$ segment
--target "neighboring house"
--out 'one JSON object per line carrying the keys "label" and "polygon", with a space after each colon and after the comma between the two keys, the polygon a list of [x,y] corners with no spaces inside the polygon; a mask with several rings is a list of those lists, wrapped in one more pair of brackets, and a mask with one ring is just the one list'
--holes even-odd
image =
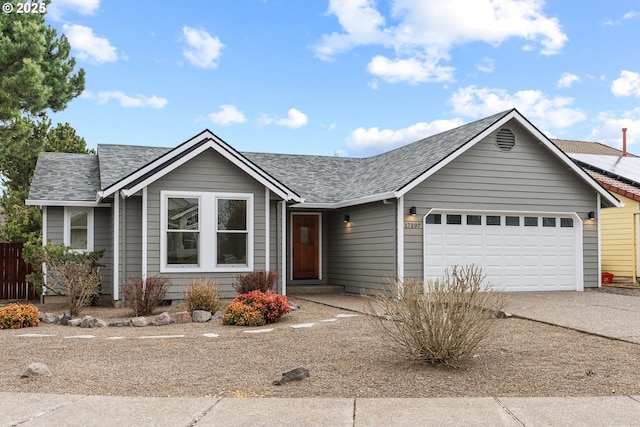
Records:
{"label": "neighboring house", "polygon": [[44,153],[39,158],[27,204],[42,206],[44,239],[73,245],[81,249],[104,249],[103,291],[119,301],[121,284],[129,277],[169,276],[172,280],[170,299],[181,299],[186,284],[194,277],[211,276],[220,284],[227,298],[234,294],[231,283],[236,274],[263,269],[279,270],[282,279],[277,291],[287,293],[299,285],[341,285],[347,293],[374,292],[384,287],[385,278],[414,277],[422,280],[441,276],[448,265],[473,263],[483,267],[495,286],[508,291],[543,290],[576,290],[599,286],[598,251],[598,226],[588,213],[598,214],[600,207],[619,206],[618,200],[581,169],[514,108],[373,157],[354,158],[238,152],[207,129],[173,149],[135,146],[99,145],[96,155]]}
{"label": "neighboring house", "polygon": [[621,209],[605,209],[601,211],[600,217],[601,239],[601,265],[602,271],[614,274],[614,282],[636,284],[640,273],[640,202],[640,157],[594,142],[555,140],[551,140],[564,151],[598,182],[605,188],[616,196],[624,205]]}

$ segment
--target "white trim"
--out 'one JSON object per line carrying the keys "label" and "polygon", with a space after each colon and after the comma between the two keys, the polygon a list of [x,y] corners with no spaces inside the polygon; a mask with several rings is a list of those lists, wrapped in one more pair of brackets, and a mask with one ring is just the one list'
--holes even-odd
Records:
{"label": "white trim", "polygon": [[[43,225],[42,230],[42,246],[46,246],[47,242],[48,213],[48,209],[47,206],[42,206],[42,221]],[[46,263],[42,263],[43,280],[46,285],[47,282],[47,278]],[[47,289],[46,286],[43,286],[40,301],[42,305],[44,302],[44,297],[46,294]]]}
{"label": "white trim", "polygon": [[305,203],[304,201],[291,205],[291,207],[296,208],[319,209],[337,209],[374,202],[390,199],[395,199],[399,197],[399,192],[385,192],[353,199],[348,199],[333,203]]}
{"label": "white trim", "polygon": [[286,254],[287,240],[286,235],[287,237],[286,220],[287,219],[286,212],[286,201],[279,201],[281,217],[281,279],[282,295],[286,296],[287,288],[287,267],[286,269],[287,258]]}
{"label": "white trim", "polygon": [[398,197],[397,208],[397,253],[397,279],[401,282],[399,283],[404,283],[404,196]]}
{"label": "white trim", "polygon": [[148,272],[148,197],[147,186],[142,189],[142,246],[141,274],[143,283],[146,283]]}
{"label": "white trim", "polygon": [[[162,190],[160,194],[160,233],[160,273],[192,273],[215,272],[249,272],[254,270],[254,195],[250,193],[239,193],[192,191],[178,191]],[[198,266],[185,265],[181,266],[168,266],[166,262],[167,228],[167,198],[181,198],[179,197],[198,198],[199,220]],[[217,243],[218,223],[217,219],[218,213],[217,203],[218,199],[247,200],[247,230],[240,232],[247,235],[247,245],[246,264],[239,265],[217,265],[217,258],[218,252]],[[214,219],[206,222],[204,218],[209,214]]]}
{"label": "white trim", "polygon": [[[500,210],[486,210],[460,209],[432,208],[424,215],[422,220],[423,224],[423,249],[426,244],[427,238],[427,228],[426,219],[429,214],[434,213],[455,213],[466,214],[471,213],[476,214],[521,215],[542,216],[544,215],[549,216],[570,217],[574,220],[575,240],[576,245],[575,252],[576,265],[575,269],[576,285],[576,291],[584,291],[584,255],[583,242],[584,224],[582,218],[575,212],[524,211]],[[423,284],[427,283],[426,271],[427,271],[426,257],[423,250]]]}
{"label": "white trim", "polygon": [[596,217],[595,219],[597,228],[597,269],[598,279],[597,277],[598,288],[602,287],[602,263],[601,240],[602,237],[601,232],[601,220],[600,222],[601,214],[601,201],[600,194],[596,194],[597,198]]}
{"label": "white trim", "polygon": [[[103,199],[119,189],[123,188],[141,178],[155,169],[160,168],[159,170],[132,187],[123,190],[124,196],[129,197],[158,179],[210,148],[217,152],[242,170],[285,200],[301,201],[299,196],[248,160],[209,131],[205,131],[173,150],[164,155],[108,188],[98,192],[98,198]],[[202,142],[204,142],[201,146],[191,151],[174,162],[165,165],[168,161],[177,157]]]}
{"label": "white trim", "polygon": [[119,268],[120,258],[119,237],[120,229],[119,225],[120,215],[120,200],[117,193],[114,198],[113,211],[113,285],[113,300],[116,301],[120,299],[119,294],[119,288],[120,284],[119,280]]}
{"label": "white trim", "polygon": [[86,201],[80,201],[58,200],[28,200],[24,201],[26,205],[31,206],[49,206],[72,207],[110,207],[111,203],[104,202]]}
{"label": "white trim", "polygon": [[265,271],[270,271],[270,191],[266,186],[265,188],[265,239],[264,258],[265,256],[264,267]]}
{"label": "white trim", "polygon": [[[290,254],[290,268],[291,280],[322,280],[323,276],[323,256],[322,258],[323,250],[323,230],[322,226],[323,220],[323,216],[321,212],[291,212],[289,216],[290,216],[290,222],[292,230],[289,237],[289,244],[291,249]],[[318,216],[318,277],[317,279],[294,279],[293,276],[293,215],[303,215]]]}
{"label": "white trim", "polygon": [[94,226],[94,208],[66,207],[64,207],[63,234],[63,242],[65,246],[71,246],[71,227],[70,229],[71,212],[75,211],[80,212],[87,212],[87,236],[86,249],[73,248],[80,252],[90,252],[94,250],[94,235],[95,231]]}

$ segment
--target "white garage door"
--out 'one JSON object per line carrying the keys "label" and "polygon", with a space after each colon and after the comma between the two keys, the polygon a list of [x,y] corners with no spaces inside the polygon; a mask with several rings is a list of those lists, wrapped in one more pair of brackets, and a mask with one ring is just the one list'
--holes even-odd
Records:
{"label": "white garage door", "polygon": [[424,220],[424,264],[425,280],[442,276],[447,266],[473,264],[483,267],[488,279],[497,289],[509,291],[582,290],[582,223],[576,215],[541,214],[444,212],[434,211]]}

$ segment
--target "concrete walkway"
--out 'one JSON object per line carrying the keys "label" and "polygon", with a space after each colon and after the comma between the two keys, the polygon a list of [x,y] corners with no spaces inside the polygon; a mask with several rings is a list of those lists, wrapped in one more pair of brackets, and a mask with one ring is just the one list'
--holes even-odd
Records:
{"label": "concrete walkway", "polygon": [[[640,396],[558,397],[407,398],[403,399],[331,398],[296,399],[250,398],[161,398],[0,393],[0,426],[186,426],[297,426],[528,426],[640,426]],[[582,292],[508,293],[506,310],[517,316],[640,344],[640,298],[589,291]],[[307,295],[306,299],[352,311],[363,312],[365,303],[361,297],[343,295]]]}

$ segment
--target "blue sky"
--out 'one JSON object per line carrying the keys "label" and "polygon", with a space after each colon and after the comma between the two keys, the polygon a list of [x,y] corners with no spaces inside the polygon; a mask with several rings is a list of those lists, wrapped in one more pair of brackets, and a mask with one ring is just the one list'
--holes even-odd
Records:
{"label": "blue sky", "polygon": [[563,0],[431,0],[342,0],[217,0],[183,1],[53,0],[46,15],[47,23],[68,36],[77,64],[86,70],[86,92],[71,102],[65,111],[51,115],[54,121],[69,122],[92,148],[101,143],[174,147],[207,128],[240,151],[251,151],[363,157],[373,155],[515,106],[549,137],[593,141],[621,147],[621,128],[626,126],[630,152],[640,153],[640,0],[593,1]]}

